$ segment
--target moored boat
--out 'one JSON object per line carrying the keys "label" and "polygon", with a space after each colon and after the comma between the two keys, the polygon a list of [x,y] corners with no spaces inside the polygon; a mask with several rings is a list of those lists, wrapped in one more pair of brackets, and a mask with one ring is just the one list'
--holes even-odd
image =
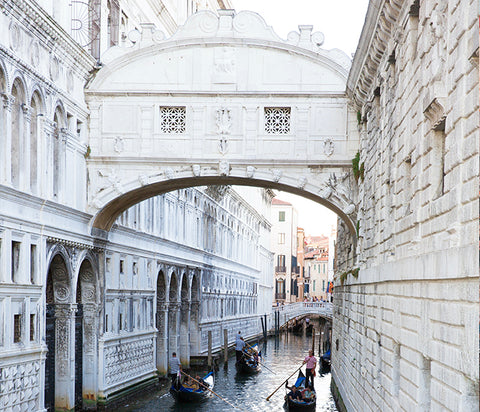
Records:
{"label": "moored boat", "polygon": [[184,402],[200,402],[213,396],[211,390],[214,385],[214,372],[210,372],[203,377],[204,378],[195,379],[198,383],[192,380],[191,385],[186,382],[177,382],[177,384],[171,386],[170,391],[177,401]]}
{"label": "moored boat", "polygon": [[241,359],[235,363],[238,371],[247,374],[254,374],[260,372],[261,370],[260,364],[258,360],[259,355],[258,348],[258,344],[255,344],[248,349],[243,351],[243,355]]}

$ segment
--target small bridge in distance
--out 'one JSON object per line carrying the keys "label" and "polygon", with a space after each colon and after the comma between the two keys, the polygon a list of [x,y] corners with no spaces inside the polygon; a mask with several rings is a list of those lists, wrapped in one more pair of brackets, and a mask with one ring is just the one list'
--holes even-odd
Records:
{"label": "small bridge in distance", "polygon": [[330,321],[332,320],[333,310],[333,304],[329,302],[299,302],[276,307],[273,308],[274,318],[276,313],[278,313],[279,321],[279,327],[283,326],[289,321],[297,317],[301,317],[309,315],[318,315]]}

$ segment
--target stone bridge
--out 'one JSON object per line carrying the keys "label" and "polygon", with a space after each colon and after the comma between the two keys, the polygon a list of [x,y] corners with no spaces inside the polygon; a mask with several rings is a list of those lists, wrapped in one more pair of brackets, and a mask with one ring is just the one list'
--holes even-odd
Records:
{"label": "stone bridge", "polygon": [[141,30],[130,32],[131,47],[113,47],[106,53],[98,72],[87,87],[86,97],[90,112],[90,147],[88,152],[89,210],[94,216],[92,223],[93,230],[108,231],[120,213],[137,203],[152,196],[185,187],[209,185],[246,185],[284,190],[314,200],[334,211],[344,220],[351,232],[355,234],[356,214],[352,193],[354,183],[351,174],[352,159],[358,151],[357,115],[349,105],[345,90],[350,61],[348,56],[339,50],[323,50],[323,33],[312,33],[312,26],[299,26],[299,32],[291,32],[286,41],[279,38],[257,13],[243,11],[237,14],[232,10],[219,10],[219,16],[207,11],[196,13],[172,37],[167,38],[151,24],[142,24]]}
{"label": "stone bridge", "polygon": [[280,317],[280,327],[284,326],[287,322],[297,317],[301,317],[309,315],[319,315],[324,318],[331,321],[333,313],[333,304],[328,302],[299,302],[285,305],[273,308],[273,312],[278,312]]}

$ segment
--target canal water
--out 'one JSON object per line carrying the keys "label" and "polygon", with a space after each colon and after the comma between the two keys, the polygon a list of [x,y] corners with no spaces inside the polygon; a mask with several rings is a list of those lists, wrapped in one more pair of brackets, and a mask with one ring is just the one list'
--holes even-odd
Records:
{"label": "canal water", "polygon": [[[216,374],[215,382],[213,390],[219,395],[238,408],[234,408],[215,396],[201,403],[193,404],[177,404],[171,394],[163,392],[152,392],[144,396],[139,400],[130,400],[128,404],[120,408],[115,408],[116,412],[130,412],[134,411],[151,412],[173,412],[200,411],[217,412],[241,410],[251,412],[284,411],[284,397],[286,393],[284,386],[280,389],[266,402],[266,398],[291,374],[299,367],[312,345],[312,336],[301,336],[283,333],[277,338],[269,338],[265,344],[261,344],[263,362],[272,372],[263,367],[261,372],[252,376],[247,376],[237,373],[235,366],[235,357],[230,357],[227,369],[222,363]],[[317,375],[315,379],[315,386],[317,397],[316,411],[337,411],[333,398],[330,392],[330,373],[320,375],[317,368]],[[297,374],[288,380],[290,385],[295,382]],[[318,360],[317,348],[315,354]]]}

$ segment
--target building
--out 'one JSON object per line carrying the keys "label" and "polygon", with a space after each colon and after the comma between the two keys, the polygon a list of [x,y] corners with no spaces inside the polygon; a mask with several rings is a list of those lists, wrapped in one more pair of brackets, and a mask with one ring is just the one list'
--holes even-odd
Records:
{"label": "building", "polygon": [[369,411],[388,410],[479,411],[478,302],[479,146],[479,56],[478,1],[394,1],[371,1],[347,83],[347,91],[358,112],[358,124],[361,140],[352,182],[357,188],[356,202],[358,209],[355,240],[350,237],[341,222],[338,227],[334,305],[342,309],[334,311],[332,358],[332,377],[336,391],[348,410]]}
{"label": "building", "polygon": [[297,301],[298,292],[297,275],[299,271],[297,267],[297,212],[291,203],[286,202],[276,198],[272,198],[271,217],[272,226],[271,233],[271,250],[274,254],[275,276],[275,302],[280,303],[290,303]]}
{"label": "building", "polygon": [[329,252],[329,238],[323,235],[319,236],[305,236],[305,252],[304,256],[305,264],[305,278],[309,280],[309,297],[319,299],[328,300],[328,265],[330,253]]}
{"label": "building", "polygon": [[303,228],[297,227],[297,268],[298,273],[296,273],[297,277],[297,285],[298,291],[297,300],[302,302],[307,295],[308,297],[309,289],[309,281],[305,278],[304,257],[305,232]]}
{"label": "building", "polygon": [[[234,331],[242,330],[245,336],[253,336],[261,330],[259,317],[271,309],[273,265],[269,248],[271,191],[258,189],[248,192],[223,186],[186,188],[142,201],[122,213],[107,236],[92,232],[92,215],[87,204],[87,190],[93,176],[87,172],[87,161],[91,161],[92,120],[83,89],[101,65],[103,55],[113,44],[135,42],[135,32],[157,15],[156,25],[171,34],[201,3],[196,1],[182,2],[117,1],[73,2],[71,9],[61,2],[20,0],[6,0],[0,4],[0,190],[0,410],[72,410],[76,407],[94,409],[132,388],[145,386],[167,372],[167,357],[175,350],[186,367],[191,355],[205,355],[210,335],[214,350],[221,346],[225,328],[233,343]],[[231,6],[228,1],[207,1],[202,5],[214,10]],[[102,170],[112,186],[118,187],[112,170]],[[117,141],[114,146],[121,151],[122,141]]]}

